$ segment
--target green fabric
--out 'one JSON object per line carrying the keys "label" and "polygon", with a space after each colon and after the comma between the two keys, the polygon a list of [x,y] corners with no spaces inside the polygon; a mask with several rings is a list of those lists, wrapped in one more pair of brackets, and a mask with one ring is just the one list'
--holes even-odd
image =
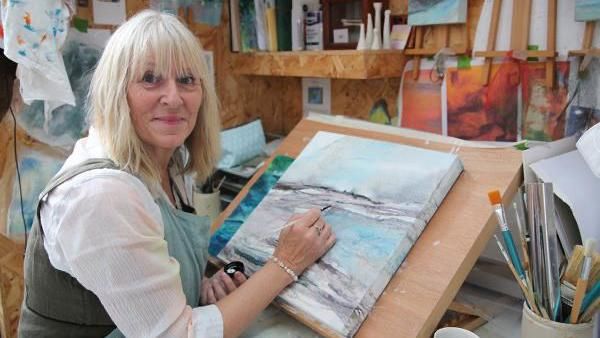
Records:
{"label": "green fabric", "polygon": [[[208,244],[210,223],[208,217],[203,216],[199,216],[176,209],[163,199],[158,199],[157,204],[159,205],[164,226],[164,237],[168,244],[168,249],[169,255],[177,260],[180,266],[180,273],[183,289],[188,305],[195,307],[199,306],[201,284],[205,269],[208,257]],[[125,336],[117,329],[107,336],[109,338],[124,337]]]}

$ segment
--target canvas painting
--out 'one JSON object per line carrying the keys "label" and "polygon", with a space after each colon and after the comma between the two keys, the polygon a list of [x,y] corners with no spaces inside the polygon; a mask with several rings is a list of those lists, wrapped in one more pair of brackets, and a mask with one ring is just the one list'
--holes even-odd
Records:
{"label": "canvas painting", "polygon": [[[10,236],[17,234],[23,234],[25,227],[30,230],[35,215],[38,197],[48,182],[59,170],[62,166],[64,159],[50,156],[41,152],[34,150],[28,149],[19,153],[19,168],[21,179],[21,189],[19,189],[18,181],[16,173],[13,181],[12,198],[8,212],[7,231]],[[20,191],[22,191],[23,212],[21,214],[21,206]],[[24,217],[25,225],[22,222]]]}
{"label": "canvas painting", "polygon": [[467,12],[467,0],[408,0],[408,25],[414,26],[431,25],[443,24],[464,23],[466,22]]}
{"label": "canvas painting", "polygon": [[331,250],[301,275],[298,281],[282,292],[277,301],[294,314],[316,322],[319,330],[341,337],[351,337],[357,330],[458,177],[462,171],[462,163],[456,155],[397,144],[319,131],[217,256],[224,262],[243,260],[250,275],[263,266],[272,253],[280,231],[292,214],[299,209],[331,207],[322,213],[337,235],[337,242]]}
{"label": "canvas painting", "polygon": [[517,141],[519,67],[515,63],[493,64],[491,71],[488,86],[482,86],[483,66],[473,66],[468,69],[449,68],[446,75],[447,93],[448,136],[470,140],[493,141]]}
{"label": "canvas painting", "polygon": [[442,119],[441,96],[441,81],[433,82],[430,77],[431,69],[419,71],[419,78],[415,81],[412,75],[412,70],[407,70],[404,76],[402,88],[402,110],[400,116],[400,127],[409,128],[438,134],[442,134]]}
{"label": "canvas painting", "polygon": [[566,116],[563,111],[568,99],[568,92],[569,62],[556,62],[555,73],[555,87],[551,89],[547,87],[545,82],[546,72],[546,67],[545,63],[525,63],[521,65],[521,81],[523,106],[522,129],[522,138],[531,140],[548,141],[557,140],[564,137]]}
{"label": "canvas painting", "polygon": [[204,24],[212,26],[219,26],[221,19],[222,8],[223,4],[223,0],[193,0],[190,6],[194,17],[194,21],[197,23]]}
{"label": "canvas painting", "polygon": [[575,0],[575,21],[589,21],[600,20],[600,0]]}

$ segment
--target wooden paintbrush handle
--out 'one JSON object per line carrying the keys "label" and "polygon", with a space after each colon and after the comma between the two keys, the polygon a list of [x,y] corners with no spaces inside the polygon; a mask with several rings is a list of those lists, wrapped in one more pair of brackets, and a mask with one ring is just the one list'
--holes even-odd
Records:
{"label": "wooden paintbrush handle", "polygon": [[587,288],[588,280],[579,279],[577,282],[576,291],[574,298],[573,305],[570,317],[570,322],[573,324],[577,323],[578,318],[584,296]]}

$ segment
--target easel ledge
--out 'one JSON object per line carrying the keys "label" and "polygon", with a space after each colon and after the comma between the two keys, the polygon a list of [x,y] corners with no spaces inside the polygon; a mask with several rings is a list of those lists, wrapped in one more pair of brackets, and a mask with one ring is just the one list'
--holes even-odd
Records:
{"label": "easel ledge", "polygon": [[[492,189],[499,189],[507,202],[513,196],[522,181],[522,166],[521,153],[511,148],[479,148],[467,146],[457,147],[455,139],[424,133],[414,133],[420,135],[430,135],[430,138],[413,138],[401,135],[404,130],[341,117],[314,115],[302,120],[286,138],[269,162],[277,155],[297,156],[318,131],[326,131],[404,144],[446,152],[455,151],[463,162],[465,169],[410,252],[406,260],[392,279],[357,333],[355,337],[429,337],[455,296],[495,229],[495,225],[487,198],[487,192]],[[267,167],[268,162],[254,176],[213,224],[212,231],[233,211]],[[306,324],[308,319],[295,317]]]}

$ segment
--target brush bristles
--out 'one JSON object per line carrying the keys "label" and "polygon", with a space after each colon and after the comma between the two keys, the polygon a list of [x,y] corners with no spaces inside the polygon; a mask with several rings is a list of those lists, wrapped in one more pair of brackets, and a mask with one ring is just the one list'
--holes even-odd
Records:
{"label": "brush bristles", "polygon": [[594,239],[588,239],[585,241],[584,248],[584,256],[592,256],[595,250],[596,244]]}
{"label": "brush bristles", "polygon": [[488,196],[489,200],[492,205],[501,204],[501,196],[499,191],[497,190],[492,191],[488,192]]}

